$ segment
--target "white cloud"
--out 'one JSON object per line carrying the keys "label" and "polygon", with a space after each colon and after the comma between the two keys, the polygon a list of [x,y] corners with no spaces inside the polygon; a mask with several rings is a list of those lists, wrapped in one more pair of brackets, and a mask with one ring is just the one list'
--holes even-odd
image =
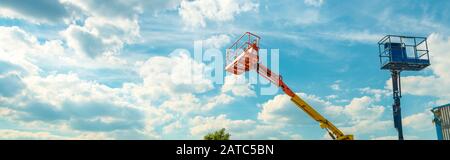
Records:
{"label": "white cloud", "polygon": [[410,127],[416,130],[422,131],[427,130],[433,129],[434,128],[432,122],[433,117],[431,111],[427,110],[426,111],[408,116],[407,116],[403,118],[403,123],[405,127]]}
{"label": "white cloud", "polygon": [[227,94],[220,94],[218,95],[213,97],[208,100],[204,107],[206,111],[207,110],[210,110],[219,105],[223,105],[228,104],[235,100],[235,98]]}
{"label": "white cloud", "polygon": [[344,133],[351,134],[349,133],[354,134],[358,139],[358,136],[368,135],[372,135],[378,132],[385,132],[391,129],[393,129],[393,122],[390,120],[382,120],[376,119],[378,120],[362,120],[355,123],[353,125],[341,127],[341,128]]}
{"label": "white cloud", "polygon": [[302,132],[303,131],[298,131],[297,125],[288,125],[280,123],[269,124],[263,123],[259,123],[259,124],[254,126],[254,128],[249,129],[245,132],[240,134],[239,135],[241,139],[248,139],[265,140],[269,139],[270,140],[291,139],[303,139]]}
{"label": "white cloud", "polygon": [[190,93],[202,93],[213,89],[212,80],[207,78],[204,73],[207,68],[204,63],[200,63],[194,60],[187,54],[183,52],[176,52],[169,57],[157,56],[149,58],[139,69],[139,74],[143,79],[144,87],[146,87],[146,90],[152,94],[156,94],[167,93],[171,94]]}
{"label": "white cloud", "polygon": [[105,133],[87,132],[83,132],[73,136],[69,135],[56,135],[52,133],[44,131],[25,131],[21,130],[5,129],[0,129],[0,139],[15,140],[19,139],[30,140],[30,139],[35,140],[88,140],[93,140],[91,139],[100,140],[113,139],[109,135]]}
{"label": "white cloud", "polygon": [[95,100],[100,101],[113,101],[116,93],[119,91],[98,83],[82,80],[79,78],[77,74],[58,74],[56,75],[50,75],[46,77],[34,76],[24,77],[23,80],[27,87],[34,96],[38,99],[56,106],[61,106],[65,102],[69,100],[71,101],[78,102],[91,101]]}
{"label": "white cloud", "polygon": [[[345,134],[357,134],[357,136],[371,135],[377,132],[387,130],[393,125],[392,121],[380,119],[386,109],[382,106],[376,105],[375,102],[378,102],[374,98],[366,96],[354,98],[346,106],[340,106],[324,100],[319,97],[302,93],[297,94],[324,116],[340,128]],[[284,124],[299,125],[317,124],[309,116],[305,114],[291,102],[289,97],[285,95],[278,95],[262,104],[262,109],[258,114],[258,119],[266,123],[270,123],[280,125]]]}
{"label": "white cloud", "polygon": [[322,6],[324,4],[324,0],[304,0],[304,2],[306,5],[318,7]]}
{"label": "white cloud", "polygon": [[376,118],[378,118],[383,114],[385,109],[383,106],[375,105],[373,99],[369,97],[365,96],[358,98],[354,98],[349,104],[345,106],[343,112],[348,115],[349,115],[355,120],[378,119]]}
{"label": "white cloud", "polygon": [[79,0],[75,1],[67,0],[61,0],[62,3],[66,5],[78,8],[82,10],[84,14],[87,14],[88,16],[105,17],[131,17],[138,13],[139,13],[139,7],[140,5],[135,1],[112,0],[111,0],[106,3],[104,1],[98,0]]}
{"label": "white cloud", "polygon": [[101,0],[79,0],[75,1],[71,0],[61,0],[62,3],[69,6],[78,8],[82,10],[86,14],[90,16],[111,17],[121,17],[123,18],[128,17],[132,17],[145,12],[153,12],[158,10],[171,9],[175,9],[179,4],[181,0],[155,0],[151,1],[131,0],[111,0],[106,3]]}
{"label": "white cloud", "polygon": [[[150,107],[149,101],[142,97],[136,100],[136,93],[131,93],[123,88],[112,88],[94,81],[80,79],[77,73],[62,74],[51,70],[64,68],[71,61],[84,62],[83,65],[89,65],[90,61],[85,61],[79,57],[70,56],[64,48],[61,42],[57,40],[45,41],[38,41],[36,37],[24,31],[18,27],[0,27],[1,36],[0,53],[1,77],[8,75],[15,75],[20,78],[16,81],[24,84],[24,88],[15,97],[7,98],[0,96],[0,104],[6,108],[1,109],[2,120],[6,120],[10,123],[28,128],[32,125],[39,131],[51,124],[62,127],[69,134],[78,133],[84,137],[69,136],[72,138],[109,138],[102,135],[100,131],[112,132],[115,138],[122,136],[121,130],[127,130],[128,134],[135,133],[144,137],[156,137],[152,131],[153,125],[158,125],[158,121],[152,119],[167,120],[167,114],[157,114],[159,109],[138,109],[142,107]],[[49,135],[43,139],[67,139],[67,137]],[[52,127],[45,132],[51,134],[62,129]],[[7,131],[12,134],[21,135],[22,132]],[[39,138],[34,135],[26,135],[29,139]],[[7,88],[7,92],[11,94],[14,88]],[[148,122],[149,126],[144,126],[144,120]],[[12,83],[8,82],[8,86],[13,87]],[[45,67],[48,71],[40,68]]]}
{"label": "white cloud", "polygon": [[59,1],[49,0],[32,1],[28,1],[24,3],[20,1],[0,0],[1,5],[0,8],[0,17],[3,17],[17,19],[23,19],[29,21],[33,23],[53,23],[62,21],[69,17],[69,13],[63,5]]}
{"label": "white cloud", "polygon": [[44,132],[36,132],[22,131],[7,129],[3,129],[1,130],[0,131],[0,139],[65,139],[64,137],[51,134],[52,133]]}
{"label": "white cloud", "polygon": [[94,58],[100,55],[105,55],[118,54],[123,45],[132,43],[138,40],[140,36],[139,30],[139,26],[137,20],[125,19],[99,18],[101,17],[90,17],[85,20],[84,26],[70,25],[65,31],[61,32],[67,42],[68,46],[74,49],[77,53],[81,53],[89,57]]}
{"label": "white cloud", "polygon": [[0,60],[17,65],[23,69],[22,73],[23,75],[28,74],[37,75],[39,72],[59,70],[63,68],[66,69],[70,68],[73,69],[85,69],[112,68],[116,69],[119,67],[125,67],[126,61],[118,59],[112,56],[103,56],[96,59],[87,58],[84,56],[79,56],[74,54],[70,50],[66,48],[64,42],[60,40],[46,40],[38,41],[38,37],[31,34],[16,26],[10,27],[6,27],[0,26],[0,34],[5,36],[0,37],[0,41],[4,42],[0,44]]}
{"label": "white cloud", "polygon": [[161,105],[161,107],[164,107],[174,111],[176,111],[184,114],[189,113],[193,111],[198,111],[202,109],[201,107],[202,107],[200,99],[195,96],[195,95],[187,93],[184,94],[176,95],[174,95],[172,96]]}
{"label": "white cloud", "polygon": [[2,35],[0,38],[1,43],[0,44],[0,60],[1,60],[17,65],[23,69],[22,74],[38,74],[41,70],[36,63],[42,63],[48,66],[54,65],[59,66],[65,62],[65,57],[63,57],[65,50],[63,46],[61,41],[57,40],[52,40],[43,42],[39,42],[36,37],[26,32],[20,28],[15,26],[11,27],[6,27],[0,26],[0,34]]}
{"label": "white cloud", "polygon": [[0,31],[3,36],[0,37],[2,42],[0,46],[4,52],[10,52],[15,51],[19,53],[17,54],[24,54],[27,52],[23,50],[26,49],[33,47],[38,44],[37,43],[37,38],[27,33],[18,27],[17,26],[9,27],[0,26]]}
{"label": "white cloud", "polygon": [[[165,100],[158,108],[165,109],[168,111],[174,111],[181,114],[176,115],[183,117],[187,117],[192,116],[197,114],[206,113],[211,110],[220,105],[227,104],[234,100],[234,98],[225,94],[220,94],[216,96],[200,98],[193,94],[187,93],[179,95],[171,95],[169,99]],[[179,128],[187,127],[186,124],[182,123],[178,120],[174,122],[163,128],[163,132],[170,133],[174,132],[174,129]],[[218,123],[218,121],[212,120],[211,123]],[[219,115],[219,119],[225,119],[225,117],[220,117]],[[201,116],[196,116],[199,117]],[[215,124],[210,124],[213,125]]]}
{"label": "white cloud", "polygon": [[[284,123],[299,124],[303,124],[312,122],[312,119],[305,113],[301,109],[294,105],[289,96],[282,94],[284,95],[278,95],[271,99],[261,105],[262,109],[258,114],[258,119],[263,121],[267,123]],[[308,95],[304,93],[296,93],[309,104],[317,110],[321,110],[327,107],[334,106],[329,102],[325,101],[316,96],[312,95]]]}
{"label": "white cloud", "polygon": [[387,96],[391,94],[391,91],[386,89],[374,89],[369,87],[365,87],[365,88],[358,89],[362,92],[360,93],[366,94],[370,94],[374,96],[376,101],[380,101],[382,97],[383,97]]}
{"label": "white cloud", "polygon": [[[121,88],[111,88],[95,82],[80,79],[76,74],[58,74],[44,77],[34,76],[27,76],[22,79],[27,87],[23,96],[17,97],[11,101],[0,101],[4,106],[9,108],[9,110],[2,110],[2,115],[7,116],[6,119],[19,126],[33,127],[39,130],[50,124],[62,127],[67,134],[79,133],[84,137],[69,137],[79,139],[92,138],[118,138],[124,135],[116,133],[125,131],[129,134],[135,133],[147,138],[152,137],[156,137],[152,131],[152,128],[159,124],[158,120],[164,121],[168,119],[169,114],[161,114],[159,109],[151,107],[148,102],[134,101],[133,94]],[[53,127],[47,132],[62,131],[59,127]],[[101,135],[102,131],[113,135],[106,137]],[[57,139],[67,139],[63,138],[57,137]],[[150,123],[150,127],[145,125]],[[28,125],[36,124],[32,126]]]}
{"label": "white cloud", "polygon": [[[83,132],[81,133],[77,136],[74,138],[72,139],[80,140],[106,140],[115,139],[113,138],[109,135],[105,133],[99,132],[101,133],[95,132]],[[69,138],[71,139],[73,138]]]}
{"label": "white cloud", "polygon": [[225,45],[229,45],[231,40],[229,36],[224,34],[219,34],[221,35],[214,35],[209,38],[205,40],[203,40],[203,46],[206,48],[214,48],[219,49],[225,46]]}
{"label": "white cloud", "polygon": [[230,21],[234,19],[234,16],[243,12],[254,11],[258,10],[259,4],[252,1],[232,0],[199,0],[189,1],[185,0],[181,2],[179,10],[179,14],[183,20],[186,25],[192,27],[206,27],[206,20],[221,22]]}
{"label": "white cloud", "polygon": [[183,127],[180,121],[176,121],[174,122],[169,124],[163,127],[163,133],[168,134],[168,133],[172,133],[179,129],[181,129]]}
{"label": "white cloud", "polygon": [[221,89],[223,93],[231,92],[233,95],[237,96],[248,97],[252,96],[256,96],[255,92],[250,84],[249,85],[248,79],[247,79],[242,75],[226,75],[224,83]]}
{"label": "white cloud", "polygon": [[345,122],[341,128],[345,133],[352,134],[356,134],[360,136],[373,134],[379,131],[384,131],[390,128],[393,124],[391,120],[383,120],[382,116],[385,112],[385,108],[382,106],[374,104],[378,101],[377,98],[366,96],[361,97],[353,98],[350,103],[344,106],[331,106],[324,109],[326,114],[333,116],[329,118],[337,118],[336,123]]}
{"label": "white cloud", "polygon": [[293,113],[292,111],[295,109],[293,105],[290,105],[291,101],[290,102],[290,97],[286,95],[277,95],[272,99],[262,104],[262,109],[260,113],[258,113],[258,119],[267,122],[280,122],[284,123],[292,121],[292,116],[289,116],[285,114],[287,113]]}

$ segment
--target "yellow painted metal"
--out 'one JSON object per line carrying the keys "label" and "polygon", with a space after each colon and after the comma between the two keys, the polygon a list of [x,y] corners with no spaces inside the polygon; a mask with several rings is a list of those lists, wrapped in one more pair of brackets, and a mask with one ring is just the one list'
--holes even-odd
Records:
{"label": "yellow painted metal", "polygon": [[341,131],[329,121],[320,114],[313,108],[307,103],[302,99],[298,96],[296,95],[291,98],[291,99],[294,103],[312,118],[320,123],[320,127],[327,130],[330,135],[333,139],[340,140],[353,140],[353,135],[343,135],[345,134]]}

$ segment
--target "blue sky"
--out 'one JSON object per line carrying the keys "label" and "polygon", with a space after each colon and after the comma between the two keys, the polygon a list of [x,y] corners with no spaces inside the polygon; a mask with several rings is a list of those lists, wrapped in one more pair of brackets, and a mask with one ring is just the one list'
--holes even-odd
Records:
{"label": "blue sky", "polygon": [[221,78],[225,83],[216,83],[204,73],[197,74],[192,71],[204,70],[209,71],[217,62],[193,60],[194,42],[203,42],[203,50],[218,49],[223,53],[239,36],[248,31],[261,36],[261,48],[279,49],[279,71],[286,83],[303,98],[346,133],[355,135],[355,139],[396,139],[396,134],[392,120],[392,99],[389,72],[380,70],[377,43],[384,35],[392,34],[428,37],[432,65],[426,69],[418,72],[402,72],[403,97],[402,102],[405,139],[436,139],[430,108],[450,102],[450,29],[450,2],[438,0],[400,0],[396,1],[380,0],[369,1],[351,0],[340,1],[334,0],[277,1],[261,0],[192,0],[160,0],[145,2],[116,0],[105,2],[100,0],[84,1],[60,0],[24,1],[0,0],[0,139],[201,139],[204,134],[224,127],[232,134],[231,139],[329,139],[324,131],[304,113],[293,105],[281,91],[274,95],[264,95],[259,91],[266,85],[239,83],[240,78],[229,75]]}

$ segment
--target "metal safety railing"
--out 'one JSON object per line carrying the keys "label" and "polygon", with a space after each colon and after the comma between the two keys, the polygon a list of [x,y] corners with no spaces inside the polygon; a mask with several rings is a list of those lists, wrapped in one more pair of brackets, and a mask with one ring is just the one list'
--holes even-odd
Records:
{"label": "metal safety railing", "polygon": [[239,55],[240,54],[249,48],[254,44],[259,47],[259,45],[260,37],[252,33],[248,32],[246,32],[236,41],[229,47],[227,48],[226,53],[226,65],[227,65],[235,60]]}
{"label": "metal safety railing", "polygon": [[400,50],[401,54],[400,53],[400,58],[404,59],[413,60],[425,60],[429,61],[429,53],[427,39],[426,37],[401,36],[397,35],[388,35],[384,37],[378,42],[380,62],[381,66],[383,66],[388,63],[393,62],[393,58],[392,51],[393,51],[392,44],[397,43],[397,44],[401,44],[401,48],[405,50]]}

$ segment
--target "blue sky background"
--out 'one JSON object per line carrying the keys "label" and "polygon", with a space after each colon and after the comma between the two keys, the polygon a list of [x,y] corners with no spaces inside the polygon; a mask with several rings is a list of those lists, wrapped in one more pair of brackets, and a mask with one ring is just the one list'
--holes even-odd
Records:
{"label": "blue sky background", "polygon": [[380,70],[377,43],[384,35],[392,34],[428,37],[432,65],[421,72],[402,72],[403,97],[402,102],[405,139],[436,139],[430,108],[450,102],[450,45],[449,14],[450,2],[438,0],[377,0],[371,1],[349,0],[308,0],[300,1],[238,0],[150,1],[146,2],[114,0],[107,3],[99,0],[85,1],[60,0],[22,1],[0,0],[0,139],[201,139],[204,134],[222,128],[229,129],[233,139],[329,139],[324,131],[304,113],[295,107],[281,91],[274,95],[260,95],[260,89],[265,86],[237,82],[242,77],[224,76],[225,84],[216,84],[205,75],[192,73],[192,70],[208,69],[216,63],[194,60],[190,54],[175,49],[184,49],[194,53],[194,42],[203,42],[203,49],[218,49],[223,52],[242,34],[248,31],[261,36],[261,48],[279,49],[280,73],[287,84],[346,133],[355,135],[356,139],[396,139],[396,134],[392,120],[390,75],[388,71]]}

